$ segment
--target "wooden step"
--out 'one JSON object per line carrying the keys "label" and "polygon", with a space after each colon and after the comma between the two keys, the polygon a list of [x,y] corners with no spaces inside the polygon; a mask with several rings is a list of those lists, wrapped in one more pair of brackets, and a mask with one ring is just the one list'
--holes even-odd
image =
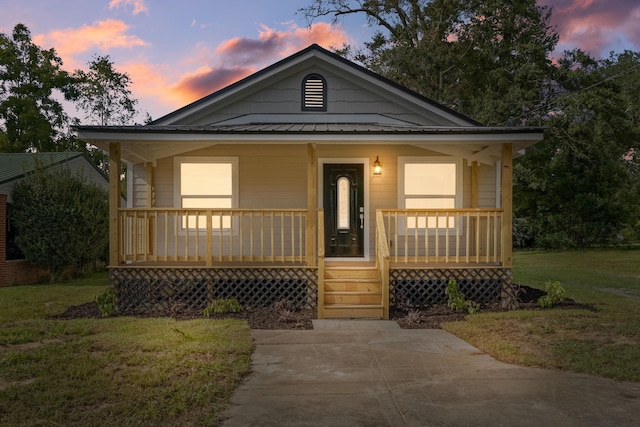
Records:
{"label": "wooden step", "polygon": [[325,279],[378,279],[378,272],[375,268],[367,267],[326,267],[324,275]]}
{"label": "wooden step", "polygon": [[328,305],[335,304],[365,305],[377,304],[381,304],[381,293],[353,291],[330,291],[325,293],[325,309]]}
{"label": "wooden step", "polygon": [[377,279],[325,279],[324,283],[325,291],[352,291],[375,292],[381,292],[381,282]]}
{"label": "wooden step", "polygon": [[372,265],[362,266],[330,265],[325,268],[324,273],[323,318],[383,318],[384,312],[382,301],[381,284],[378,270]]}
{"label": "wooden step", "polygon": [[383,310],[382,306],[378,304],[364,305],[334,304],[330,305],[326,305],[324,309],[324,318],[374,318],[381,319],[383,316]]}

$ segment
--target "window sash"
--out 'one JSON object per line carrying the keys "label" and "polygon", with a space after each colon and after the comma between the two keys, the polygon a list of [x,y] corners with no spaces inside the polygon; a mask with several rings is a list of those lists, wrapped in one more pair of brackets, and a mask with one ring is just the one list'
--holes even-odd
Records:
{"label": "window sash", "polygon": [[[238,183],[238,158],[206,157],[194,157],[176,157],[174,161],[174,173],[175,205],[184,209],[228,209],[237,207]],[[181,222],[181,232],[198,228],[201,233],[206,233],[206,215],[184,215]],[[232,226],[231,217],[218,215],[212,217],[212,226],[213,232],[228,232]]]}
{"label": "window sash", "polygon": [[[458,158],[426,157],[399,157],[399,179],[398,186],[399,206],[408,209],[453,209],[460,208],[462,204],[462,160]],[[455,218],[435,217],[408,217],[401,231],[414,233],[417,227],[421,233],[427,230],[434,233],[437,228],[442,232],[456,228]],[[425,169],[420,166],[427,166]]]}

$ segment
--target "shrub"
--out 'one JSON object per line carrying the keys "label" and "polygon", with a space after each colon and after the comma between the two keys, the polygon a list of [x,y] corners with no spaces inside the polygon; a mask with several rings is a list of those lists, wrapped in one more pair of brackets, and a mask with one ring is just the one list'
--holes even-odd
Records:
{"label": "shrub", "polygon": [[294,314],[296,310],[296,308],[293,302],[289,300],[280,300],[274,304],[274,309],[280,317],[280,319],[286,322],[290,322],[295,320]]}
{"label": "shrub", "polygon": [[538,305],[543,308],[549,308],[554,306],[563,302],[566,296],[566,291],[559,281],[553,282],[547,282],[545,285],[545,291],[548,293],[538,299]]}
{"label": "shrub", "polygon": [[410,309],[405,317],[406,320],[409,325],[415,325],[420,323],[422,319],[422,314],[420,310],[412,309]]}
{"label": "shrub", "polygon": [[467,301],[462,293],[458,287],[457,281],[453,279],[450,279],[445,289],[445,293],[448,297],[448,301],[447,305],[453,310],[458,311],[464,310],[471,314],[477,313],[480,309],[479,303],[472,301]]}
{"label": "shrub", "polygon": [[116,301],[116,295],[115,290],[112,286],[103,293],[99,295],[95,298],[95,302],[97,303],[101,313],[102,317],[107,317],[111,316],[115,313],[117,308]]}
{"label": "shrub", "polygon": [[231,298],[227,299],[214,299],[208,307],[203,310],[203,314],[205,317],[209,317],[214,314],[237,313],[243,311],[243,307],[236,298]]}
{"label": "shrub", "polygon": [[80,173],[75,173],[65,166],[46,168],[42,162],[38,160],[34,171],[14,187],[13,194],[12,221],[17,231],[16,241],[26,258],[49,269],[52,282],[64,271],[70,269],[75,276],[82,276],[88,267],[98,260],[106,260],[108,249],[108,193],[94,184],[89,184]]}
{"label": "shrub", "polygon": [[501,308],[508,310],[516,310],[518,307],[520,302],[520,295],[524,292],[519,284],[513,284],[510,286],[506,286],[503,290],[500,303]]}
{"label": "shrub", "polygon": [[458,287],[457,281],[453,279],[449,281],[445,290],[445,293],[448,298],[447,305],[452,309],[456,311],[462,310],[466,308],[466,302],[464,296]]}

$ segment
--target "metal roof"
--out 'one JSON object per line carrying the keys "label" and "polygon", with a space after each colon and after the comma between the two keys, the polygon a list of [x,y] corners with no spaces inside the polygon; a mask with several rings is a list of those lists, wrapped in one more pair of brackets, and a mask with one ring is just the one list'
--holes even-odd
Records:
{"label": "metal roof", "polygon": [[422,126],[416,125],[410,126],[373,123],[255,123],[224,125],[208,125],[200,126],[178,125],[112,126],[79,126],[78,131],[84,132],[131,133],[177,133],[192,134],[196,133],[225,134],[265,134],[269,133],[282,134],[290,134],[294,133],[305,134],[315,133],[336,134],[468,134],[542,133],[545,129],[541,127],[497,127],[475,126],[458,127],[440,126]]}
{"label": "metal roof", "polygon": [[37,161],[49,166],[61,163],[83,155],[82,153],[76,152],[48,152],[46,153],[0,153],[0,184],[14,180],[22,177],[29,173],[34,171]]}

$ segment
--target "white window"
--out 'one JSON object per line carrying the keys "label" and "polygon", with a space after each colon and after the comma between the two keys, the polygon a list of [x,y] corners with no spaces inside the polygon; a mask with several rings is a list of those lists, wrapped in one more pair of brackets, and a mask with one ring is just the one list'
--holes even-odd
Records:
{"label": "white window", "polygon": [[[456,159],[437,157],[399,157],[399,207],[407,209],[453,209],[462,207],[462,159]],[[450,217],[448,221],[444,215],[437,218],[430,215],[427,223],[427,217],[419,217],[416,225],[416,218],[409,217],[407,221],[407,227],[423,229],[426,227],[430,228],[455,228],[455,219]]]}
{"label": "white window", "polygon": [[[225,209],[237,207],[238,183],[237,175],[238,163],[237,158],[185,157],[176,157],[174,161],[174,181],[176,200],[176,206],[185,209]],[[197,228],[201,230],[206,227],[206,218],[202,215],[191,215],[184,217],[182,222],[183,228]],[[213,229],[228,229],[230,225],[230,217],[213,216]]]}

